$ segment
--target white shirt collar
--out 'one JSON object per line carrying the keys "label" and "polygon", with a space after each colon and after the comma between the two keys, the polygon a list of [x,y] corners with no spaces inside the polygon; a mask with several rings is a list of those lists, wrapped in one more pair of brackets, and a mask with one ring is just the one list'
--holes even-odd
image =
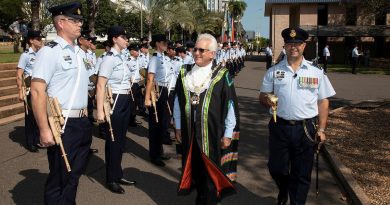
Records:
{"label": "white shirt collar", "polygon": [[209,64],[203,67],[199,67],[199,66],[195,64],[191,71],[188,72],[185,78],[186,87],[187,87],[189,91],[193,92],[199,95],[201,93],[206,90],[209,86],[211,80],[212,74],[212,62],[209,63]]}

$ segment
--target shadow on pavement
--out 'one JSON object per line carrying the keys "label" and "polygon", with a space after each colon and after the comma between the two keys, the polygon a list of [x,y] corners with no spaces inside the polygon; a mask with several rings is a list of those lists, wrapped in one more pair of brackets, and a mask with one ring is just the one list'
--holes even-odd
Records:
{"label": "shadow on pavement", "polygon": [[257,205],[261,204],[262,205],[274,205],[275,203],[275,198],[271,197],[261,197],[248,190],[247,188],[242,185],[238,183],[235,184],[235,185],[237,189],[237,194],[231,196],[222,201],[224,202],[221,204],[226,205],[235,205],[239,204],[252,205]]}
{"label": "shadow on pavement", "polygon": [[353,104],[351,100],[341,99],[343,98],[330,97],[332,98],[329,98],[330,105],[329,103],[329,105],[331,109],[335,109],[341,107],[348,106]]}
{"label": "shadow on pavement", "polygon": [[43,189],[45,182],[46,179],[48,175],[47,173],[41,173],[36,169],[27,169],[29,170],[24,170],[18,173],[21,175],[25,177],[25,178],[20,181],[12,190],[9,190],[9,193],[11,193],[13,201],[18,205],[24,205],[28,204],[33,205],[39,205],[43,204],[43,194],[44,190]]}
{"label": "shadow on pavement", "polygon": [[91,154],[88,159],[86,168],[85,172],[84,172],[88,179],[92,181],[93,182],[94,180],[98,182],[104,187],[105,187],[106,183],[106,178],[105,173],[106,175],[104,160],[100,158],[100,157],[93,154]]}
{"label": "shadow on pavement", "polygon": [[141,190],[146,194],[152,199],[154,203],[161,205],[175,205],[192,204],[195,200],[195,195],[193,194],[187,197],[181,197],[177,196],[177,189],[178,183],[167,179],[162,176],[153,173],[147,172],[142,171],[136,168],[125,168],[124,171],[124,176],[133,179],[137,180],[137,184],[136,187]]}
{"label": "shadow on pavement", "polygon": [[13,130],[9,133],[9,137],[13,142],[17,143],[22,147],[26,148],[26,144],[25,131],[25,127],[23,126],[15,126]]}
{"label": "shadow on pavement", "polygon": [[[141,125],[136,126],[138,127],[131,127],[129,126],[127,131],[137,136],[142,137],[146,137],[147,139],[148,135],[148,128],[145,127]],[[144,121],[148,122],[147,120]]]}

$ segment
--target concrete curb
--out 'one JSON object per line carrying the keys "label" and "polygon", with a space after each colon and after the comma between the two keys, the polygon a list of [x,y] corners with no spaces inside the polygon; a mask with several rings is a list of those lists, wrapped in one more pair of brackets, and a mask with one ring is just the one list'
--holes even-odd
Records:
{"label": "concrete curb", "polygon": [[370,201],[367,195],[366,195],[364,191],[359,185],[352,175],[352,170],[348,168],[343,164],[341,162],[336,156],[336,154],[329,147],[323,146],[323,155],[328,162],[331,167],[332,170],[339,181],[341,185],[343,190],[347,193],[347,197],[350,201],[352,205],[371,205]]}

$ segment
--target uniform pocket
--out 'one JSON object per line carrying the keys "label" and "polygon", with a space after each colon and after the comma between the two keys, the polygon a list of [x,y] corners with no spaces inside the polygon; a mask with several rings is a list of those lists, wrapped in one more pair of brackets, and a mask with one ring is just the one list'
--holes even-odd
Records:
{"label": "uniform pocket", "polygon": [[63,69],[63,70],[67,70],[76,69],[77,67],[76,65],[71,62],[73,61],[67,61],[63,60],[61,63],[61,65]]}

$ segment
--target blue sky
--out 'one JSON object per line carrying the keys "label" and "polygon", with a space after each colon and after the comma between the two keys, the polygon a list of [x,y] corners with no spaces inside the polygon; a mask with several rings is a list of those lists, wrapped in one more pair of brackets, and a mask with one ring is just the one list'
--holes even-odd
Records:
{"label": "blue sky", "polygon": [[264,17],[265,4],[265,0],[243,0],[247,3],[247,7],[243,17],[242,22],[243,25],[245,30],[252,30],[256,32],[260,32],[262,37],[268,38],[269,34],[269,17]]}

